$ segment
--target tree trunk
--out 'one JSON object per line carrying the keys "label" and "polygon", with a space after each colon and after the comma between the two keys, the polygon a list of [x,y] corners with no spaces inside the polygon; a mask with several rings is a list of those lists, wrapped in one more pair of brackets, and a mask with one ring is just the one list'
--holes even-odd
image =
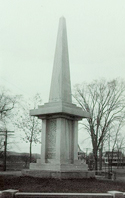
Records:
{"label": "tree trunk", "polygon": [[98,158],[96,154],[95,159],[95,170],[98,170]]}
{"label": "tree trunk", "polygon": [[100,148],[99,151],[99,170],[102,170],[102,148]]}
{"label": "tree trunk", "polygon": [[94,148],[94,153],[93,151],[94,155],[95,165],[95,170],[98,170],[98,158],[97,151],[98,153],[97,149]]}
{"label": "tree trunk", "polygon": [[95,170],[98,170],[98,154],[97,143],[97,139],[95,143],[93,140],[93,152],[95,164]]}
{"label": "tree trunk", "polygon": [[101,146],[99,150],[99,170],[102,170],[103,162],[103,158],[102,160],[103,156],[103,140],[101,143]]}
{"label": "tree trunk", "polygon": [[32,141],[30,141],[30,160],[29,160],[31,164],[32,160]]}

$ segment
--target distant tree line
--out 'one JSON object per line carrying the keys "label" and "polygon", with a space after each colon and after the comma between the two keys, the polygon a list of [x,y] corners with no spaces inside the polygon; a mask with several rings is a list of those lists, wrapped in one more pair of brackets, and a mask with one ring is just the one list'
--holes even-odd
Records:
{"label": "distant tree line", "polygon": [[[6,163],[7,161],[7,169],[11,169],[11,170],[15,169],[16,170],[20,170],[24,168],[29,168],[30,158],[30,154],[28,153],[20,153],[8,151],[7,154]],[[31,162],[35,163],[36,161],[36,160],[40,158],[40,154],[32,154],[32,157]],[[2,152],[1,151],[0,160],[0,166],[2,165],[2,161],[4,153]]]}

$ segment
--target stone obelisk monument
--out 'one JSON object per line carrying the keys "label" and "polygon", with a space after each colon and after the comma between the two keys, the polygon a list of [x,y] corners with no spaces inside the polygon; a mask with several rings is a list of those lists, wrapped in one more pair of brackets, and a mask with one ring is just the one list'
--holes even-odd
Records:
{"label": "stone obelisk monument", "polygon": [[42,138],[41,155],[41,159],[36,162],[38,163],[31,163],[30,168],[26,173],[30,175],[35,176],[47,178],[80,178],[93,176],[87,171],[88,169],[87,164],[82,164],[78,159],[78,121],[84,118],[89,117],[89,113],[85,112],[79,107],[72,103],[71,87],[70,76],[69,62],[68,49],[67,39],[66,24],[65,18],[61,17],[59,22],[59,26],[55,54],[51,85],[50,91],[49,102],[44,104],[43,106],[39,106],[38,109],[33,110],[29,111],[31,116],[36,116],[40,119],[42,119]]}

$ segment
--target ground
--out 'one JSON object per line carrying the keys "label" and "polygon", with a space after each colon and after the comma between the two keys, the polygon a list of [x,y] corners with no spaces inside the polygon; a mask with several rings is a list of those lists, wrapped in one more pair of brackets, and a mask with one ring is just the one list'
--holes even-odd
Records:
{"label": "ground", "polygon": [[35,178],[17,175],[9,175],[1,174],[0,177],[0,190],[11,189],[19,190],[21,192],[55,192],[82,193],[105,193],[108,191],[112,191],[112,190],[125,192],[125,184],[124,182],[107,180],[89,179],[79,179],[63,180],[49,179],[45,179]]}

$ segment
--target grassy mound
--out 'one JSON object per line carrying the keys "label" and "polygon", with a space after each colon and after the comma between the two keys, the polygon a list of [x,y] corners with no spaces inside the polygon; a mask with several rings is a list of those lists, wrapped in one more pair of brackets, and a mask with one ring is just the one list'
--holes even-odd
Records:
{"label": "grassy mound", "polygon": [[0,190],[11,189],[15,189],[20,191],[21,192],[58,192],[77,193],[105,193],[112,190],[120,191],[124,192],[125,191],[125,187],[124,183],[113,181],[105,181],[94,179],[71,179],[65,180],[47,179],[35,178],[23,176],[12,176],[2,175],[4,176],[0,176]]}

